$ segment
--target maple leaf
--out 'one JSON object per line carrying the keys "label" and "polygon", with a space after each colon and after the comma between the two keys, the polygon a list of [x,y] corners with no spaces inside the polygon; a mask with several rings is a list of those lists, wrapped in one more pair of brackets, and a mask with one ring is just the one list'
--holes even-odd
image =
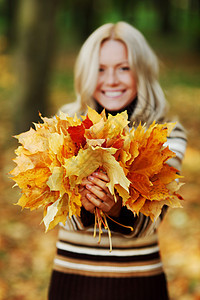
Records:
{"label": "maple leaf", "polygon": [[124,139],[120,137],[118,138],[115,137],[115,139],[108,139],[109,142],[106,143],[107,148],[108,147],[112,147],[118,149],[119,149],[123,148],[124,140]]}
{"label": "maple leaf", "polygon": [[28,170],[17,175],[11,178],[17,183],[17,184],[20,188],[24,190],[29,189],[29,190],[35,186],[39,187],[39,188],[43,187],[51,173],[49,169],[47,168],[36,168],[32,169],[28,169]]}
{"label": "maple leaf", "polygon": [[[73,186],[82,182],[82,179],[88,176],[94,172],[99,166],[103,166],[107,173],[109,177],[110,181],[107,185],[111,192],[114,196],[114,184],[120,184],[122,188],[128,191],[128,187],[130,183],[126,177],[122,168],[118,162],[117,162],[113,156],[117,149],[113,148],[104,148],[98,147],[89,147],[84,150],[81,149],[76,157],[73,157],[65,161],[64,167],[66,170],[66,176],[70,178],[70,175],[73,174],[77,176],[76,181],[73,177],[70,181],[70,185]],[[82,166],[82,168],[79,167]]]}
{"label": "maple leaf", "polygon": [[145,197],[139,196],[138,197],[134,202],[132,199],[131,199],[126,202],[126,206],[132,211],[137,214],[139,214],[140,211],[141,213],[142,206],[143,208],[147,200]]}
{"label": "maple leaf", "polygon": [[102,148],[105,141],[105,139],[86,139],[87,145],[95,147],[96,146],[102,146]]}
{"label": "maple leaf", "polygon": [[57,115],[56,117],[58,121],[63,120],[66,122],[67,129],[70,126],[74,126],[81,125],[81,120],[77,117],[76,113],[74,117],[69,117],[69,115],[62,112],[60,112],[59,118]]}
{"label": "maple leaf", "polygon": [[[144,141],[141,142],[138,149],[139,153],[138,155],[134,160],[131,166],[131,171],[134,172],[140,173],[149,177],[160,172],[163,166],[163,163],[168,159],[175,156],[175,154],[167,148],[163,149],[163,144],[167,139],[168,129],[165,123],[164,125],[160,126],[155,125],[151,129],[150,134],[148,131],[148,138]],[[144,137],[147,136],[147,132],[142,131]],[[136,134],[137,130],[135,130]],[[145,143],[145,147],[143,146]],[[141,140],[141,135],[140,138]],[[135,136],[134,139],[136,138]]]}
{"label": "maple leaf", "polygon": [[87,108],[88,108],[87,116],[89,120],[92,120],[90,121],[94,124],[101,122],[102,118],[103,117],[94,110],[88,106]]}
{"label": "maple leaf", "polygon": [[150,191],[151,188],[153,184],[152,183],[149,179],[149,177],[145,175],[138,173],[129,173],[127,177],[131,182],[132,183],[131,186],[143,196],[145,196],[147,198],[149,197]]}
{"label": "maple leaf", "polygon": [[21,156],[18,156],[14,159],[13,160],[17,165],[10,173],[11,175],[16,176],[28,170],[29,169],[33,169],[35,166],[33,162],[32,161],[29,156],[25,155],[23,152],[19,155]]}
{"label": "maple leaf", "polygon": [[66,120],[64,120],[60,119],[57,115],[56,119],[57,117],[57,130],[59,134],[64,133],[62,134],[67,135],[68,133],[68,131],[67,130],[70,125],[70,123]]}
{"label": "maple leaf", "polygon": [[51,223],[53,222],[57,214],[58,210],[58,206],[61,199],[60,198],[58,199],[51,205],[47,207],[45,215],[43,219],[43,221],[45,225],[46,231],[48,231]]}
{"label": "maple leaf", "polygon": [[82,205],[81,200],[81,196],[78,192],[78,186],[76,186],[73,190],[69,190],[67,193],[69,197],[69,202],[68,206],[69,212],[69,217],[71,217],[73,215],[80,216],[80,209]]}
{"label": "maple leaf", "polygon": [[153,181],[153,184],[151,188],[150,187],[149,195],[148,199],[151,200],[155,200],[160,201],[167,198],[168,196],[169,198],[169,190],[166,186],[166,185],[162,183],[158,178],[156,181]]}
{"label": "maple leaf", "polygon": [[46,207],[45,208],[44,213],[44,217],[42,221],[44,222],[46,230],[46,232],[51,229],[52,229],[60,222],[64,224],[65,224],[68,213],[68,199],[67,195],[64,196],[56,200],[53,204]]}
{"label": "maple leaf", "polygon": [[48,141],[49,147],[47,148],[55,154],[59,154],[57,153],[59,152],[61,147],[63,146],[64,142],[64,136],[61,132],[61,134],[59,134],[56,132],[54,133],[53,133],[49,136]]}
{"label": "maple leaf", "polygon": [[113,116],[109,114],[107,121],[105,123],[104,132],[105,136],[107,136],[108,140],[110,137],[110,139],[119,135],[123,135],[122,134],[124,130],[127,126],[129,124],[127,112],[125,111],[121,113],[116,115],[117,116]]}
{"label": "maple leaf", "polygon": [[151,216],[150,217],[153,223],[157,218],[158,218],[161,213],[162,209],[163,206],[166,205],[172,208],[181,208],[182,206],[178,197],[174,195],[175,196],[168,198],[170,199],[166,199],[159,201],[154,201],[146,200],[143,206],[140,210],[140,212],[147,216]]}
{"label": "maple leaf", "polygon": [[85,128],[84,128],[83,124],[75,126],[70,126],[67,130],[71,137],[74,143],[78,145],[79,146],[85,147],[84,146],[86,142],[86,139],[84,135],[85,131]]}
{"label": "maple leaf", "polygon": [[104,129],[105,125],[105,122],[103,118],[102,118],[99,120],[100,121],[95,123],[93,122],[94,125],[93,125],[88,129],[85,130],[86,137],[89,139],[104,139],[105,137],[105,133]]}
{"label": "maple leaf", "polygon": [[[48,168],[51,164],[53,159],[53,155],[46,151],[44,152],[39,152],[32,154],[27,154],[27,156],[31,161],[34,166],[34,168],[43,168],[47,167]],[[24,164],[26,165],[25,161]]]}
{"label": "maple leaf", "polygon": [[93,123],[89,118],[87,114],[86,118],[82,121],[82,123],[85,128],[85,129],[89,129],[93,124]]}
{"label": "maple leaf", "polygon": [[[122,133],[128,124],[129,122],[127,119],[127,113],[125,112],[120,113],[122,114],[118,114],[115,116],[109,115],[107,121],[103,118],[98,118],[98,122],[93,121],[94,125],[92,126],[86,131],[88,138],[98,139],[102,139],[104,138],[109,139],[113,139],[112,138],[122,134]],[[88,117],[91,119],[91,116]]]}
{"label": "maple leaf", "polygon": [[62,166],[60,167],[56,166],[50,169],[52,174],[48,177],[47,184],[51,191],[59,191],[61,196],[65,193],[65,189],[63,183],[63,176],[64,170]]}
{"label": "maple leaf", "polygon": [[64,142],[62,146],[62,148],[60,148],[60,152],[58,153],[57,154],[57,159],[61,162],[59,163],[63,164],[65,158],[68,158],[74,156],[77,152],[77,146],[73,141],[71,138],[69,133],[67,131],[67,135],[64,138]]}
{"label": "maple leaf", "polygon": [[24,148],[28,150],[32,153],[35,153],[39,151],[42,152],[48,150],[48,143],[47,138],[42,136],[36,131],[32,128],[28,131],[15,136],[15,138],[17,138],[19,142],[20,143],[22,144]]}

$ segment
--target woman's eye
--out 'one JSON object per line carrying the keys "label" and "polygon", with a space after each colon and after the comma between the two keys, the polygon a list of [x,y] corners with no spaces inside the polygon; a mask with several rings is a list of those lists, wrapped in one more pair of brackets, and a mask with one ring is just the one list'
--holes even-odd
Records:
{"label": "woman's eye", "polygon": [[130,69],[130,67],[128,66],[123,66],[125,67],[120,67],[120,70],[123,71],[129,71]]}
{"label": "woman's eye", "polygon": [[105,69],[100,67],[99,70],[99,72],[103,72],[104,70]]}

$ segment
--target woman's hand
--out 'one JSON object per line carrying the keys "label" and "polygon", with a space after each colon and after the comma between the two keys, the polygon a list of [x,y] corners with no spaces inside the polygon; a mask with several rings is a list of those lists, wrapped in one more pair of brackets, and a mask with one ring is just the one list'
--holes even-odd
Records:
{"label": "woman's hand", "polygon": [[114,217],[118,217],[120,213],[122,205],[121,197],[117,196],[117,201],[116,203],[113,194],[112,196],[106,185],[109,181],[108,175],[102,172],[95,172],[82,181],[79,191],[82,197],[81,201],[84,208],[92,213],[94,212],[95,207],[97,207],[109,215]]}

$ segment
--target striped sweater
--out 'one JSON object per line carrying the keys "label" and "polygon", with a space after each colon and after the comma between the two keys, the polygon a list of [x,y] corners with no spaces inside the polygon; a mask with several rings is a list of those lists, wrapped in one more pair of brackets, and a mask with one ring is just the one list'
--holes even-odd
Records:
{"label": "striped sweater", "polygon": [[[82,208],[81,217],[77,217],[73,216],[70,220],[68,217],[65,226],[61,225],[60,226],[57,244],[57,253],[54,262],[54,270],[65,273],[97,277],[115,277],[119,278],[126,277],[151,276],[161,274],[163,271],[162,264],[159,253],[159,249],[157,233],[157,229],[167,209],[168,208],[164,207],[161,215],[154,223],[147,217],[142,214],[136,217],[126,207],[122,207],[120,216],[115,220],[122,224],[132,226],[134,230],[124,228],[109,220],[108,221],[112,234],[112,242],[113,250],[109,253],[109,239],[105,229],[102,235],[100,244],[98,244],[98,238],[93,238],[94,216]],[[178,125],[173,131],[166,144],[170,149],[176,153],[176,157],[170,160],[169,164],[179,169],[183,158],[186,146],[186,141],[182,128]]]}
{"label": "striped sweater", "polygon": [[[98,244],[98,233],[96,238],[93,237],[94,220],[94,215],[82,208],[81,213],[81,217],[72,216],[71,220],[68,217],[65,226],[61,225],[60,226],[57,244],[57,253],[54,262],[54,270],[59,271],[65,274],[81,275],[99,278],[101,277],[114,278],[147,277],[161,274],[163,271],[159,251],[157,229],[161,221],[167,210],[167,207],[163,207],[162,213],[154,223],[147,217],[140,213],[136,218],[132,212],[125,207],[122,207],[120,215],[115,221],[125,225],[132,226],[134,230],[127,229],[107,219],[112,236],[112,245],[113,249],[110,253],[108,234],[105,229],[102,235],[100,244]],[[146,98],[139,95],[123,110],[127,110],[129,120],[131,120],[130,127],[134,119],[136,126],[139,121],[148,125],[155,119],[159,123],[164,123],[166,120],[165,115],[165,106],[155,102],[154,104],[145,100]],[[165,145],[176,153],[176,157],[168,161],[170,165],[180,170],[186,146],[185,132],[178,122]],[[95,100],[96,111],[101,114],[103,107]],[[68,113],[68,105],[62,110]],[[115,114],[119,112],[110,112],[106,110],[106,114],[110,113]]]}

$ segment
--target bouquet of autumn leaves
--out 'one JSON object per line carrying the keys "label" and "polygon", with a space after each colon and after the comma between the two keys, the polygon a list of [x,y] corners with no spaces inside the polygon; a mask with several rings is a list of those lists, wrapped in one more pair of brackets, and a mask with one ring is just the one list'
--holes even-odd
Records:
{"label": "bouquet of autumn leaves", "polygon": [[[67,216],[80,216],[81,206],[81,197],[79,193],[79,186],[82,180],[98,169],[105,171],[110,180],[106,185],[116,200],[116,194],[122,197],[122,205],[127,207],[135,214],[143,213],[154,221],[161,212],[163,205],[167,205],[171,207],[180,207],[180,197],[177,193],[180,186],[176,179],[180,177],[177,169],[169,166],[166,161],[176,155],[163,145],[174,126],[172,123],[158,124],[154,123],[148,128],[140,125],[136,128],[129,129],[127,111],[123,112],[115,116],[109,115],[107,119],[104,110],[100,115],[88,106],[88,113],[80,119],[75,115],[73,118],[63,113],[59,116],[52,118],[41,117],[43,123],[34,124],[36,128],[15,136],[21,145],[17,148],[15,162],[17,166],[10,172],[14,181],[21,190],[22,194],[17,204],[24,208],[33,210],[43,206],[44,212],[43,222],[47,231],[53,228],[60,222],[65,223]],[[105,214],[98,212],[97,217],[99,224],[107,224]]]}

